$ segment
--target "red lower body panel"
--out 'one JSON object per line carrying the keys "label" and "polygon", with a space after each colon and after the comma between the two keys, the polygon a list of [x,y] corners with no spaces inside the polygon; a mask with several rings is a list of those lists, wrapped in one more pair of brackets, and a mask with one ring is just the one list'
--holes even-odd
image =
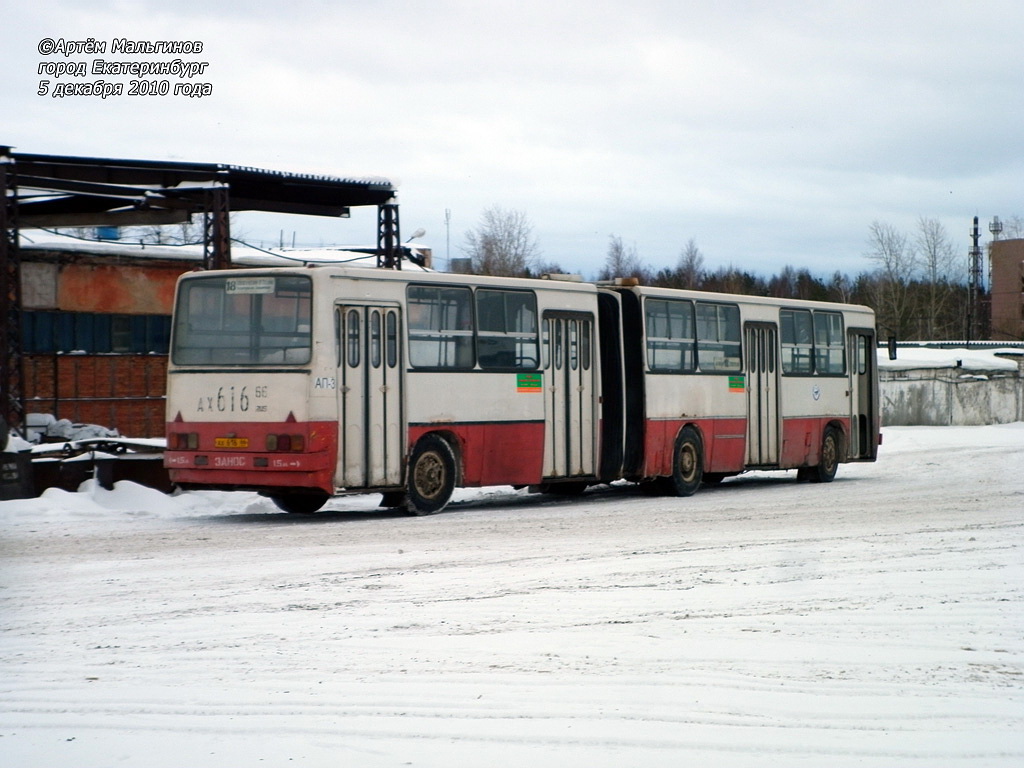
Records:
{"label": "red lower body panel", "polygon": [[687,424],[693,425],[700,433],[703,443],[705,472],[739,472],[744,468],[746,419],[741,418],[728,419],[668,420],[651,420],[646,423],[644,476],[649,477],[671,475],[675,440],[680,430]]}
{"label": "red lower body panel", "polygon": [[[746,418],[741,418],[685,420],[678,419],[648,420],[645,426],[644,455],[644,477],[670,476],[676,437],[683,426],[690,424],[698,430],[703,442],[705,472],[716,473],[742,472],[746,467]],[[820,453],[822,434],[829,423],[840,423],[845,439],[849,429],[849,419],[823,416],[783,419],[779,468],[792,468],[817,465]]]}
{"label": "red lower body panel", "polygon": [[511,422],[436,424],[418,424],[409,426],[409,447],[413,446],[420,437],[429,432],[439,432],[452,438],[457,442],[463,463],[463,485],[470,487],[494,485],[527,485],[541,483],[543,471],[545,429],[543,421],[531,422]]}
{"label": "red lower body panel", "polygon": [[783,419],[780,468],[793,468],[817,465],[820,456],[822,436],[829,423],[838,422],[842,428],[844,442],[849,430],[849,418],[825,417],[803,417]]}
{"label": "red lower body panel", "polygon": [[[168,446],[164,459],[171,481],[180,485],[219,488],[316,488],[332,494],[334,490],[334,474],[337,457],[337,424],[333,422],[232,423],[172,422],[167,424]],[[267,435],[302,436],[302,451],[267,450]],[[195,450],[175,450],[177,434],[196,434],[198,446]],[[225,447],[216,444],[219,439]]]}

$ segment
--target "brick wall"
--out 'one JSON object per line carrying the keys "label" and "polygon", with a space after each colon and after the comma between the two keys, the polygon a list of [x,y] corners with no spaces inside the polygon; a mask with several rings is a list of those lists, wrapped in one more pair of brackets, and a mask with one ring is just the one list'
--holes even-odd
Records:
{"label": "brick wall", "polygon": [[31,413],[51,413],[59,419],[68,419],[73,422],[95,424],[116,429],[126,437],[162,437],[164,432],[167,357],[163,355],[84,355],[70,354],[66,355],[26,355],[25,360],[25,380],[26,412]]}
{"label": "brick wall", "polygon": [[993,242],[990,250],[991,266],[991,339],[996,340],[1024,340],[1024,239],[1010,239]]}

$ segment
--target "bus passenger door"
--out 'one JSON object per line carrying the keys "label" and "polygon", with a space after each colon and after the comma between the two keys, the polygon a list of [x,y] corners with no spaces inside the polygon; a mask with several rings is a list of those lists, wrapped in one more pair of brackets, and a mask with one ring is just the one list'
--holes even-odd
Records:
{"label": "bus passenger door", "polygon": [[869,329],[858,329],[850,328],[848,332],[847,339],[849,382],[850,416],[849,459],[874,459],[877,454],[877,407],[876,362],[874,332]]}
{"label": "bus passenger door", "polygon": [[746,465],[750,466],[761,465],[775,465],[779,464],[780,424],[778,399],[779,381],[778,329],[774,324],[760,323],[748,323],[745,328],[747,399]]}
{"label": "bus passenger door", "polygon": [[399,308],[394,306],[360,306],[337,306],[335,319],[339,343],[339,443],[338,474],[344,487],[385,487],[402,485],[402,459],[405,449],[403,437],[401,320]]}
{"label": "bus passenger door", "polygon": [[582,313],[545,313],[543,317],[543,352],[545,387],[545,423],[544,477],[559,477],[590,476],[595,474],[595,445],[596,435],[593,339],[593,315]]}

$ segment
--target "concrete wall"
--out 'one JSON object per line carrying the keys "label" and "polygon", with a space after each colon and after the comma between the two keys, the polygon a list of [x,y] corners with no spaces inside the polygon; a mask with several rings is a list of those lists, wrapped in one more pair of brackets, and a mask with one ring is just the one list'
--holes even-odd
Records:
{"label": "concrete wall", "polygon": [[930,425],[937,426],[998,424],[1024,420],[1024,380],[1019,373],[996,372],[987,374],[978,372],[958,375],[949,369],[933,369],[929,370],[881,371],[880,382],[883,425],[901,426],[908,425]]}

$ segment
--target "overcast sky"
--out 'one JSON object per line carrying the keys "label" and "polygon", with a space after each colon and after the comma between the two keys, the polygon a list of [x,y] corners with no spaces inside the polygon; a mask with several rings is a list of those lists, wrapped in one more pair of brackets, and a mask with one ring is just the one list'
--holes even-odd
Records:
{"label": "overcast sky", "polygon": [[[536,2],[370,0],[323,2],[64,2],[5,0],[0,142],[23,152],[227,163],[348,177],[382,176],[398,183],[403,235],[422,227],[438,258],[460,256],[466,233],[489,205],[521,210],[531,219],[544,259],[592,276],[602,265],[613,233],[655,268],[674,265],[687,240],[694,238],[709,268],[728,265],[769,274],[787,263],[823,274],[866,270],[867,230],[875,219],[911,232],[919,216],[939,218],[966,262],[972,216],[979,215],[987,243],[989,219],[1024,215],[1024,2],[1001,1],[795,0],[786,2],[545,0]],[[112,54],[111,40],[124,37],[134,41],[201,40],[203,53],[180,58],[209,64],[204,74],[183,82],[210,82],[213,93],[199,100],[180,96],[37,96],[39,83],[130,82],[131,77],[59,77],[39,72],[40,64],[110,60],[148,62],[174,57]],[[301,244],[374,242],[375,219],[357,216],[348,221],[290,217],[271,221],[248,215],[233,233],[264,242],[285,229]],[[86,40],[105,41],[107,54],[42,55],[40,40]]]}

